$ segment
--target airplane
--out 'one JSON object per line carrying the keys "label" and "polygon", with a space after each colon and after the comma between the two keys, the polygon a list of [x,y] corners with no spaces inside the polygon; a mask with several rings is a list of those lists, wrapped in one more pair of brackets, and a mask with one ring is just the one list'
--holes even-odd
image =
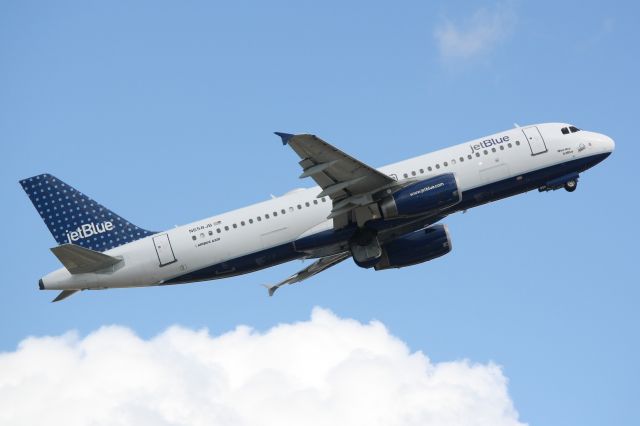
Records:
{"label": "airplane", "polygon": [[150,231],[136,226],[52,175],[42,174],[19,181],[58,244],[50,249],[64,266],[39,279],[39,289],[61,291],[53,302],[60,301],[82,290],[171,285],[226,278],[256,271],[296,259],[314,259],[313,263],[277,284],[266,286],[270,297],[279,287],[303,281],[349,258],[359,267],[380,270],[405,267],[429,261],[449,253],[452,247],[448,226],[438,223],[448,215],[528,191],[575,190],[581,173],[601,162],[614,151],[614,141],[606,135],[583,130],[567,123],[544,123],[511,129],[376,169],[358,160],[312,134],[275,133],[300,157],[301,178],[312,178],[318,186],[288,192],[282,196],[161,232]]}

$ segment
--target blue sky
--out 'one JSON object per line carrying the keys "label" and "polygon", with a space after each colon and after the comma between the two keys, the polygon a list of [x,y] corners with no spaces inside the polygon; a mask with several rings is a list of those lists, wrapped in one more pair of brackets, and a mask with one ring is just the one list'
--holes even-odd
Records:
{"label": "blue sky", "polygon": [[[636,19],[640,11],[633,2],[348,2],[135,2],[8,2],[0,4],[0,181],[6,242],[0,250],[5,263],[0,313],[0,351],[13,351],[26,336],[58,335],[76,329],[83,336],[104,325],[118,324],[147,339],[176,324],[192,329],[207,327],[214,336],[243,323],[264,331],[277,324],[307,320],[314,306],[326,307],[341,317],[363,321],[378,320],[414,351],[422,351],[435,362],[466,359],[476,363],[496,362],[509,380],[508,391],[521,421],[531,424],[631,425],[640,422],[637,410],[639,295],[635,270],[638,230],[632,162],[639,153],[636,142],[640,68],[635,48],[640,40]],[[160,230],[249,204],[311,183],[300,180],[296,156],[280,144],[273,131],[314,133],[371,165],[379,166],[511,127],[512,125],[561,120],[612,136],[617,150],[607,161],[582,175],[577,192],[529,193],[447,218],[455,250],[437,261],[396,271],[372,272],[347,262],[298,286],[286,288],[269,300],[260,284],[276,282],[302,267],[300,261],[229,280],[163,288],[86,292],[57,305],[48,303],[56,294],[37,291],[37,278],[60,266],[48,249],[55,243],[17,181],[42,172],[52,173],[143,228]]]}

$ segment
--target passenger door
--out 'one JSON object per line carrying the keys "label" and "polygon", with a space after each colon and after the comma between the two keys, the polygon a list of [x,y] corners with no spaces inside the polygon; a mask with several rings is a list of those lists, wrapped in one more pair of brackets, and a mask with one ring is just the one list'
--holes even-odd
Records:
{"label": "passenger door", "polygon": [[159,262],[159,266],[162,267],[177,261],[174,254],[169,238],[168,234],[164,234],[158,235],[153,237],[153,241],[154,245],[158,258]]}
{"label": "passenger door", "polygon": [[529,144],[531,150],[532,156],[538,155],[547,152],[547,148],[544,140],[537,126],[530,126],[532,127],[523,128],[522,130]]}

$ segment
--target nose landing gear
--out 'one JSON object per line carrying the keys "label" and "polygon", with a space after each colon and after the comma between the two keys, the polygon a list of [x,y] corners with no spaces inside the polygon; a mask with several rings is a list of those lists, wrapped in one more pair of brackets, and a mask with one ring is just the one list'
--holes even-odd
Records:
{"label": "nose landing gear", "polygon": [[576,190],[577,186],[577,180],[575,179],[571,179],[564,183],[564,189],[569,192],[572,192]]}
{"label": "nose landing gear", "polygon": [[566,175],[562,176],[549,181],[537,189],[541,192],[546,191],[551,191],[563,188],[569,192],[573,192],[577,187],[579,177],[579,173],[573,173]]}

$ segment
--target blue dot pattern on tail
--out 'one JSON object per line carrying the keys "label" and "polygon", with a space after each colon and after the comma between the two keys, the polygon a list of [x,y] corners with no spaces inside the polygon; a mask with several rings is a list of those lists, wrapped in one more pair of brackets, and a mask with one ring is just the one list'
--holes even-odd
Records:
{"label": "blue dot pattern on tail", "polygon": [[131,223],[57,178],[49,174],[42,174],[19,181],[58,244],[72,243],[96,251],[104,251],[145,237],[156,233],[137,227]]}

